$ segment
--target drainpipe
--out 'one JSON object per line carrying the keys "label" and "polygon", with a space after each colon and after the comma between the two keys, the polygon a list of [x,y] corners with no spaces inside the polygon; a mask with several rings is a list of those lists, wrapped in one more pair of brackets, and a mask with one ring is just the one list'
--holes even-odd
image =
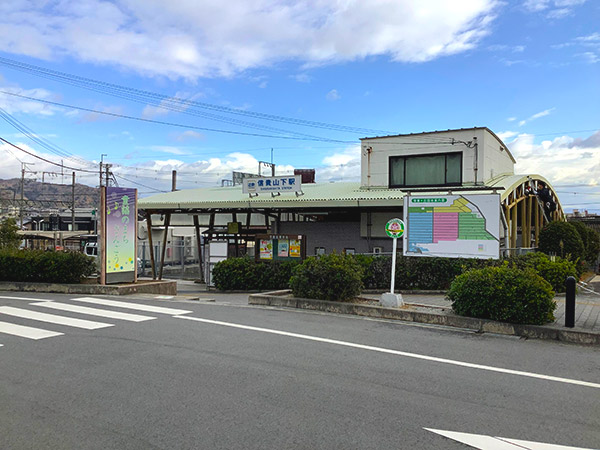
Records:
{"label": "drainpipe", "polygon": [[474,157],[474,175],[475,185],[479,184],[478,183],[478,146],[477,137],[473,137]]}

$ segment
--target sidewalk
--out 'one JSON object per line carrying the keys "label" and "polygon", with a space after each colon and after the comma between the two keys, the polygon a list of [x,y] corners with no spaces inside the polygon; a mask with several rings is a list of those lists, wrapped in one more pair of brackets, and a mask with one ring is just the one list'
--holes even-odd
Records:
{"label": "sidewalk", "polygon": [[[600,275],[589,283],[585,290],[579,288],[576,297],[575,320],[575,328],[568,328],[564,326],[565,316],[565,294],[555,296],[557,307],[554,313],[556,319],[554,323],[538,326],[514,326],[515,330],[523,328],[542,330],[542,333],[535,332],[538,338],[544,335],[543,328],[549,331],[556,330],[549,336],[555,336],[557,332],[592,333],[591,339],[596,341],[600,340]],[[260,294],[253,294],[238,292],[231,292],[207,291],[205,285],[200,285],[190,281],[178,281],[178,296],[193,298],[202,301],[214,301],[218,303],[234,305],[260,304],[275,306],[298,307],[304,307],[317,310],[317,306],[300,306],[296,302],[293,306],[290,297],[280,294],[275,296]],[[427,317],[442,324],[459,323],[467,321],[482,321],[478,319],[471,319],[453,315],[451,308],[451,302],[442,294],[420,294],[404,293],[403,298],[407,308],[401,308],[405,314],[407,309],[415,313],[405,320],[421,321],[417,317]],[[361,298],[378,301],[381,294],[365,294]],[[248,297],[271,297],[270,301],[264,302],[256,298],[252,299]],[[323,306],[328,311],[335,312],[337,307]],[[571,339],[564,339],[573,342],[579,342],[578,337]],[[491,324],[487,324],[489,331],[495,327]],[[311,301],[315,303],[338,303],[332,302]],[[484,321],[496,323],[501,329],[503,324],[491,321]],[[430,317],[435,315],[438,319]],[[596,288],[595,292],[590,290]]]}
{"label": "sidewalk", "polygon": [[[581,290],[576,294],[575,321],[575,328],[589,331],[600,332],[600,293],[585,292]],[[410,294],[403,294],[403,298],[406,304],[418,308],[422,308],[451,310],[451,302],[446,299],[444,295]],[[554,298],[557,303],[557,307],[554,313],[556,319],[554,323],[545,325],[555,327],[564,327],[565,319],[565,294],[560,294]],[[362,297],[378,300],[380,295],[371,294]]]}

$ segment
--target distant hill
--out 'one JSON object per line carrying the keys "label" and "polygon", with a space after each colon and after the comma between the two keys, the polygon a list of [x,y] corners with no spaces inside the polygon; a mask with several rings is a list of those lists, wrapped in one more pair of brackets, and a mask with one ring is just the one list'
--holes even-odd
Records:
{"label": "distant hill", "polygon": [[[65,185],[50,183],[42,183],[37,181],[25,179],[24,184],[24,198],[30,200],[40,201],[59,200],[70,204],[72,196],[72,188],[70,184]],[[90,208],[97,207],[99,199],[98,189],[85,185],[75,183],[75,208]],[[0,179],[0,201],[16,198],[20,200],[21,192],[21,181],[18,177],[12,179],[4,180]],[[67,181],[67,176],[64,180]]]}

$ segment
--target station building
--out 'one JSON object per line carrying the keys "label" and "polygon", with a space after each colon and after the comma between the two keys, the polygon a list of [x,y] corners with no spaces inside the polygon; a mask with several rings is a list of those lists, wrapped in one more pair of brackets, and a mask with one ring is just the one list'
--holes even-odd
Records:
{"label": "station building", "polygon": [[[299,193],[268,194],[250,195],[237,186],[182,190],[152,196],[139,200],[139,208],[146,212],[149,241],[164,235],[161,267],[169,229],[175,227],[194,227],[200,261],[207,261],[210,242],[226,243],[227,256],[255,253],[256,237],[262,235],[303,235],[307,255],[337,252],[360,253],[391,253],[392,241],[385,234],[384,224],[393,217],[402,217],[405,196],[411,195],[499,193],[501,217],[501,253],[509,254],[536,247],[540,229],[550,220],[564,220],[564,212],[552,185],[541,174],[514,174],[516,161],[508,148],[496,134],[486,127],[473,128],[362,138],[361,143],[361,182],[303,183]],[[539,182],[549,188],[551,208],[535,194]]]}

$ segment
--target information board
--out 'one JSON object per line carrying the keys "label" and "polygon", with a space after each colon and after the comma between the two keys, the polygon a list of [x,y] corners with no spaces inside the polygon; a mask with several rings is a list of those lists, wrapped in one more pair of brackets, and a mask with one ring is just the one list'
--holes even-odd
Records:
{"label": "information board", "polygon": [[105,249],[106,255],[106,282],[111,283],[135,281],[136,266],[137,206],[137,190],[132,188],[106,187],[105,217],[106,231]]}
{"label": "information board", "polygon": [[301,260],[306,256],[305,235],[263,235],[256,237],[255,245],[259,250],[254,257],[258,260]]}
{"label": "information board", "polygon": [[407,196],[404,200],[404,219],[406,230],[403,251],[404,256],[425,256],[477,258],[486,259],[493,258],[498,260],[500,249],[500,194],[453,194],[451,195]]}

